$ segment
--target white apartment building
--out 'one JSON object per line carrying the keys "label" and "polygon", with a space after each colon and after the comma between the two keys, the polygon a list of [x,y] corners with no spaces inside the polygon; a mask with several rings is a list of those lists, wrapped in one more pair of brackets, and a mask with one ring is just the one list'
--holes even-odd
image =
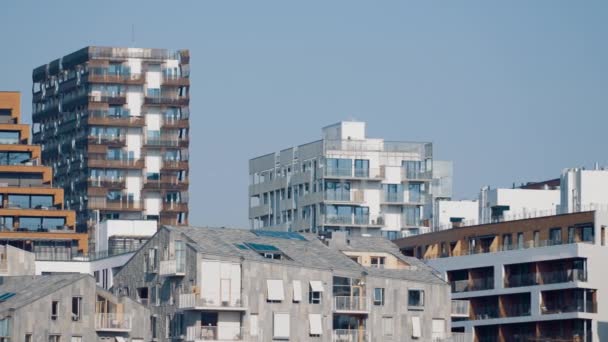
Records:
{"label": "white apartment building", "polygon": [[449,199],[452,195],[452,163],[433,159],[432,144],[423,142],[396,142],[366,137],[366,122],[347,121],[324,127],[321,140],[251,159],[249,165],[250,184],[249,189],[249,216],[252,229],[325,233],[335,231],[345,231],[352,235],[386,236],[391,239],[414,234],[432,225],[434,202],[438,199]]}
{"label": "white apartment building", "polygon": [[472,225],[478,223],[479,209],[479,202],[476,200],[438,200],[436,203],[434,226],[435,230],[447,229],[463,225]]}
{"label": "white apartment building", "polygon": [[561,177],[561,198],[560,211],[566,213],[577,212],[583,210],[597,209],[608,210],[608,170],[597,166],[592,170],[587,170],[579,168],[572,168],[563,170]]}

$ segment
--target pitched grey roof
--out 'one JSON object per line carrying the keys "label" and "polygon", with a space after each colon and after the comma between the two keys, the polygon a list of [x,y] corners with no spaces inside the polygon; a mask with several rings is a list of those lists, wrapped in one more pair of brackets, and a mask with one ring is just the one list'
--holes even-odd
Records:
{"label": "pitched grey roof", "polygon": [[84,278],[91,277],[89,274],[63,274],[59,275],[29,276],[22,276],[0,277],[0,295],[7,293],[12,293],[16,294],[5,301],[0,302],[0,313],[3,313],[10,309],[16,309],[33,302],[42,297],[52,294],[60,289]]}
{"label": "pitched grey roof", "polygon": [[[403,256],[395,245],[383,238],[359,238],[351,240],[351,248],[363,251],[385,252],[393,254],[414,267],[406,270],[378,269],[363,267],[338,250],[327,246],[314,234],[298,233],[303,239],[288,239],[277,237],[260,236],[253,231],[241,229],[220,228],[176,227],[165,226],[166,229],[180,232],[191,241],[191,245],[202,253],[213,255],[240,257],[249,260],[261,262],[272,262],[301,267],[360,273],[364,272],[382,277],[398,278],[429,283],[445,283],[434,272],[430,267],[416,259]],[[241,249],[237,245],[245,243],[261,244],[274,246],[286,255],[289,259],[274,260],[265,258],[249,248]]]}

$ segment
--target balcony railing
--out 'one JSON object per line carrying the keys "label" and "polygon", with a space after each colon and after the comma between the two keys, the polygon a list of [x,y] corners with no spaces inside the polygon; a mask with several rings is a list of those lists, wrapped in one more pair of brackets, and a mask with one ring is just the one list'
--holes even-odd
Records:
{"label": "balcony railing", "polygon": [[91,144],[118,144],[122,145],[126,144],[126,136],[124,135],[98,135],[96,136],[88,136],[88,143]]}
{"label": "balcony railing", "polygon": [[185,137],[184,138],[172,137],[147,137],[144,143],[145,146],[150,147],[186,147],[189,143],[189,139]]}
{"label": "balcony railing", "polygon": [[126,180],[123,178],[103,178],[99,177],[101,178],[89,178],[88,181],[88,185],[91,187],[114,188],[124,188],[126,185]]}
{"label": "balcony railing", "polygon": [[165,160],[162,165],[161,167],[162,169],[173,170],[185,170],[189,168],[189,164],[188,160]]}
{"label": "balcony railing", "polygon": [[326,177],[362,179],[377,179],[379,180],[383,178],[383,175],[380,168],[361,169],[353,168],[334,168],[330,167],[325,169],[324,174]]}
{"label": "balcony railing", "polygon": [[476,291],[488,290],[494,288],[494,277],[489,277],[487,278],[475,278],[471,280],[462,280],[452,281],[451,284],[452,292],[454,293]]}
{"label": "balcony railing", "polygon": [[129,83],[138,84],[144,82],[144,74],[133,74],[129,73],[123,74],[99,73],[100,72],[89,72],[88,76],[88,81],[94,83]]}
{"label": "balcony railing", "polygon": [[334,311],[345,312],[367,312],[369,307],[367,298],[363,296],[334,296],[333,307]]}
{"label": "balcony railing", "polygon": [[242,301],[239,299],[233,299],[226,301],[216,301],[212,299],[208,298],[201,298],[200,294],[194,293],[187,293],[185,294],[180,294],[178,298],[178,307],[181,309],[192,309],[200,307],[201,308],[232,308],[238,311],[243,309]]}
{"label": "balcony railing", "polygon": [[490,305],[488,306],[474,306],[473,310],[474,312],[474,319],[477,320],[491,319],[498,318],[500,317],[498,309],[498,305]]}
{"label": "balcony railing", "polygon": [[152,96],[146,95],[144,98],[144,105],[162,105],[183,106],[188,105],[189,101],[189,97],[180,97],[174,96],[176,97],[162,96]]}
{"label": "balcony railing", "polygon": [[188,203],[167,202],[163,202],[162,209],[164,211],[179,212],[183,212],[188,211]]}
{"label": "balcony railing", "polygon": [[95,313],[95,326],[96,330],[101,331],[130,331],[132,326],[132,318],[131,314],[117,313]]}
{"label": "balcony railing", "polygon": [[452,300],[451,303],[451,314],[452,316],[463,317],[469,317],[470,311],[470,302],[467,300]]}
{"label": "balcony railing", "polygon": [[369,341],[369,337],[367,333],[364,329],[333,329],[332,332],[332,342],[365,342]]}
{"label": "balcony railing", "polygon": [[143,168],[144,164],[144,159],[128,159],[130,158],[119,159],[97,158],[92,155],[87,159],[87,164],[89,167],[102,168]]}
{"label": "balcony railing", "polygon": [[549,303],[541,305],[541,314],[554,314],[565,313],[578,312],[593,313],[597,313],[597,303],[589,300],[585,301],[581,300],[577,300],[573,303],[567,304],[549,304]]}
{"label": "balcony railing", "polygon": [[119,211],[123,210],[128,211],[138,211],[144,209],[144,201],[112,200],[89,198],[88,203],[88,208],[90,209],[111,210],[115,210]]}
{"label": "balcony railing", "polygon": [[186,342],[211,341],[239,341],[243,340],[244,331],[242,327],[222,326],[196,326],[192,327],[187,327],[186,338]]}
{"label": "balcony railing", "polygon": [[178,261],[176,258],[171,260],[166,260],[160,261],[159,275],[164,276],[179,276],[185,274],[185,260]]}
{"label": "balcony railing", "polygon": [[165,178],[161,177],[162,178],[154,180],[152,179],[146,180],[143,185],[143,189],[155,190],[164,189],[187,190],[188,186],[188,180],[181,180],[176,177],[169,177]]}
{"label": "balcony railing", "polygon": [[402,168],[402,176],[404,180],[413,181],[430,181],[432,178],[432,172],[430,171],[426,171],[424,172],[420,171],[408,170],[404,168],[403,170]]}

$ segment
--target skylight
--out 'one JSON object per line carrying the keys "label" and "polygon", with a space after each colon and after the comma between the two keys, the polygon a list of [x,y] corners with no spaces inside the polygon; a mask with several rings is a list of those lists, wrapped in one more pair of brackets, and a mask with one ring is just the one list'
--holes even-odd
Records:
{"label": "skylight", "polygon": [[286,255],[278,248],[272,245],[247,242],[243,244],[256,252],[263,257],[269,259],[279,260],[286,259],[291,259]]}
{"label": "skylight", "polygon": [[9,292],[7,293],[3,293],[5,294],[0,295],[0,301],[5,301],[9,299],[14,296],[15,296],[15,293]]}
{"label": "skylight", "polygon": [[279,238],[283,239],[292,240],[307,241],[307,239],[300,234],[295,232],[284,232],[272,231],[257,230],[253,231],[253,233],[258,236],[262,237]]}

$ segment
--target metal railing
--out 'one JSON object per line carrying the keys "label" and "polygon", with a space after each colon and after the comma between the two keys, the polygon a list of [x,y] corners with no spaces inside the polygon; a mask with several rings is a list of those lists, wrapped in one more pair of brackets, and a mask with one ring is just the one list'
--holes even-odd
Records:
{"label": "metal railing", "polygon": [[402,153],[413,153],[423,156],[427,158],[432,156],[432,144],[423,142],[410,142],[388,141],[375,139],[371,140],[352,140],[330,139],[324,139],[323,141],[325,150],[354,151],[368,151]]}
{"label": "metal railing", "polygon": [[127,331],[131,330],[132,322],[132,318],[131,314],[119,313],[95,313],[95,330],[122,330]]}
{"label": "metal railing", "polygon": [[366,297],[362,296],[334,296],[333,307],[334,311],[368,311],[368,301]]}
{"label": "metal railing", "polygon": [[179,294],[178,301],[178,307],[181,309],[199,307],[222,307],[243,308],[241,299],[233,299],[226,301],[216,301],[210,298],[201,298],[200,294],[194,293],[187,293],[185,294]]}
{"label": "metal railing", "polygon": [[453,293],[465,292],[476,291],[489,290],[494,288],[494,277],[488,277],[486,278],[476,278],[469,280],[463,280],[451,281],[451,287]]}
{"label": "metal railing", "polygon": [[242,327],[222,326],[193,326],[187,327],[186,336],[185,340],[189,342],[192,341],[239,341],[243,340],[244,333],[244,329]]}
{"label": "metal railing", "polygon": [[541,307],[541,314],[554,314],[565,313],[578,312],[593,313],[597,313],[597,303],[590,300],[585,301],[581,300],[577,300],[573,303],[569,304],[560,304],[549,305],[543,304]]}
{"label": "metal railing", "polygon": [[185,273],[185,260],[178,261],[177,259],[173,259],[171,260],[166,260],[160,261],[159,274],[159,275],[163,276],[170,275],[175,275],[183,273]]}
{"label": "metal railing", "polygon": [[431,180],[432,178],[432,172],[430,171],[422,171],[408,170],[405,168],[403,168],[401,174],[403,179],[407,180],[416,181],[420,181]]}
{"label": "metal railing", "polygon": [[365,342],[370,341],[367,332],[363,329],[333,329],[332,332],[332,342]]}
{"label": "metal railing", "polygon": [[383,173],[380,168],[359,169],[357,168],[344,168],[326,167],[324,170],[324,175],[327,177],[350,178],[373,179],[378,179],[383,178]]}
{"label": "metal railing", "polygon": [[467,300],[452,300],[451,303],[451,315],[454,316],[464,316],[468,317],[470,313],[470,302]]}

